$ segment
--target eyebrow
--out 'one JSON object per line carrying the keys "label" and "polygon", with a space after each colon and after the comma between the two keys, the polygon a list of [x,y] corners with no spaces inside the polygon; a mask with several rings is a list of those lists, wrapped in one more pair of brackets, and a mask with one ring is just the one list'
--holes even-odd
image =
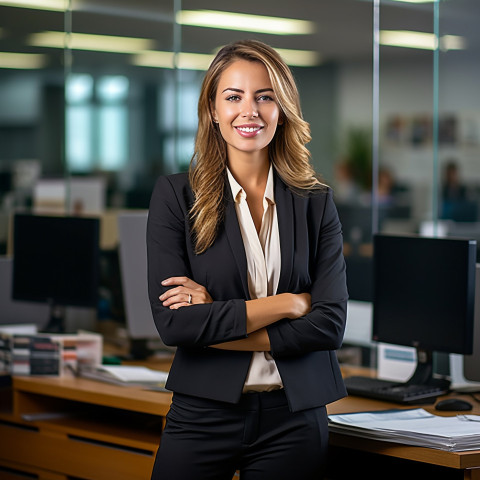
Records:
{"label": "eyebrow", "polygon": [[[242,90],[237,88],[232,87],[228,87],[221,92],[224,93],[227,91],[231,91],[241,93],[246,93]],[[271,88],[264,88],[256,91],[255,92],[256,94],[266,92],[273,92],[273,89]]]}

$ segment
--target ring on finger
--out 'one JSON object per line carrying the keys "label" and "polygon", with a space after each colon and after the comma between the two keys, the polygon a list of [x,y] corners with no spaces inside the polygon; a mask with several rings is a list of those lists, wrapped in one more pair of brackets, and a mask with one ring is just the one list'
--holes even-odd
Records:
{"label": "ring on finger", "polygon": [[192,295],[190,294],[188,294],[188,304],[192,304]]}

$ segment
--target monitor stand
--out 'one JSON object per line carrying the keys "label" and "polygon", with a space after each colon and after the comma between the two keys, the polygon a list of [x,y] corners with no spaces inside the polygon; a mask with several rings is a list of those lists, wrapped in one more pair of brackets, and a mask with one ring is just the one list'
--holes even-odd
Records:
{"label": "monitor stand", "polygon": [[464,359],[462,355],[456,354],[450,354],[449,357],[450,370],[451,382],[451,390],[458,392],[480,392],[480,382],[475,382],[467,380],[464,376]]}
{"label": "monitor stand", "polygon": [[65,307],[61,305],[58,305],[51,301],[49,302],[50,310],[50,316],[49,321],[45,328],[42,331],[42,333],[65,333]]}
{"label": "monitor stand", "polygon": [[417,366],[411,377],[404,383],[408,385],[429,385],[441,388],[447,390],[450,388],[450,380],[443,378],[435,378],[433,372],[433,355],[432,351],[416,348],[417,358]]}

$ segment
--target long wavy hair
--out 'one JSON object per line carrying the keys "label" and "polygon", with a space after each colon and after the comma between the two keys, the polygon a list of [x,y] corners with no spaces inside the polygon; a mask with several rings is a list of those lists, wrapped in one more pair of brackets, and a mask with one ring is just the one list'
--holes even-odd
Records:
{"label": "long wavy hair", "polygon": [[212,62],[203,80],[198,105],[198,126],[193,157],[190,164],[189,177],[195,200],[190,212],[196,253],[201,254],[210,247],[215,240],[218,228],[223,219],[227,157],[227,148],[218,126],[214,121],[212,111],[220,77],[224,70],[238,59],[260,62],[266,67],[278,102],[282,124],[278,126],[275,134],[268,148],[270,161],[281,178],[294,192],[301,193],[324,187],[317,177],[310,161],[310,153],[305,145],[311,140],[309,124],[303,120],[298,91],[291,71],[276,51],[268,45],[256,40],[244,40],[228,44],[220,50]]}

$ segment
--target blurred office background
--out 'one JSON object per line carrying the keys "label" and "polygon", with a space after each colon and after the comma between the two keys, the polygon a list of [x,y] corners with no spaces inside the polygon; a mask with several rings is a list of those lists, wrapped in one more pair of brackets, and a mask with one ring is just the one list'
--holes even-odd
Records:
{"label": "blurred office background", "polygon": [[[409,1],[377,0],[299,0],[291,2],[245,0],[233,7],[217,0],[12,0],[0,2],[0,255],[8,255],[12,213],[19,211],[50,211],[100,215],[102,222],[103,288],[97,316],[122,323],[125,315],[118,262],[117,212],[146,209],[156,176],[187,170],[192,152],[197,120],[197,99],[204,72],[219,47],[235,39],[258,38],[277,48],[291,66],[300,89],[304,118],[310,123],[313,137],[310,147],[315,168],[334,189],[344,233],[351,301],[371,302],[371,241],[373,232],[468,236],[480,240],[480,29],[480,3],[476,0]],[[213,21],[227,8],[232,13],[300,20],[265,33],[269,18],[220,17],[218,26],[198,26]],[[369,342],[369,333],[360,326],[349,334]],[[192,18],[198,11],[208,11],[200,18]]]}

